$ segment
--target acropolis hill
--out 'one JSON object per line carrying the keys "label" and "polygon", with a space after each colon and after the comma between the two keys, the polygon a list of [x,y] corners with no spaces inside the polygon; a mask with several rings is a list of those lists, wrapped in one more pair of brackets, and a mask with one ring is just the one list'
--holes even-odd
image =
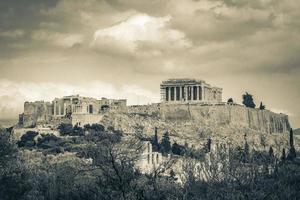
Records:
{"label": "acropolis hill", "polygon": [[[125,99],[98,99],[76,95],[57,98],[50,102],[41,101],[24,103],[24,113],[20,115],[19,126],[24,127],[46,126],[56,127],[62,122],[80,126],[87,124],[100,123],[107,127],[111,126],[128,134],[135,132],[137,127],[142,127],[144,135],[153,135],[153,131],[157,126],[159,135],[166,131],[170,132],[171,139],[183,143],[188,140],[197,145],[201,144],[201,139],[215,138],[215,141],[234,143],[237,145],[248,136],[249,143],[253,143],[254,148],[264,148],[265,144],[260,144],[267,138],[268,145],[277,145],[284,146],[288,144],[288,132],[290,128],[287,114],[278,114],[268,110],[262,110],[247,107],[233,103],[222,102],[222,88],[214,87],[202,80],[188,79],[170,79],[162,82],[160,86],[161,96],[161,102],[148,105],[134,105],[128,106]],[[232,140],[233,135],[236,139]]]}

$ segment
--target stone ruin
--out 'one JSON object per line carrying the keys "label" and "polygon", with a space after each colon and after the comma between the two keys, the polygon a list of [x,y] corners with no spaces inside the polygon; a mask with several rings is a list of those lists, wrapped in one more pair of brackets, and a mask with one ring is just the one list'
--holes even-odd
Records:
{"label": "stone ruin", "polygon": [[[109,113],[118,113],[119,118],[115,116],[109,120],[114,122],[121,121],[119,124],[113,124],[117,127],[127,129],[130,123],[130,118],[126,118],[128,115],[149,117],[156,122],[160,121],[168,124],[177,123],[192,123],[203,126],[222,126],[231,125],[247,127],[259,131],[269,133],[283,133],[289,131],[290,127],[287,115],[274,113],[268,110],[263,110],[251,108],[236,104],[228,104],[222,101],[222,89],[212,86],[201,80],[189,79],[170,79],[162,82],[160,86],[161,92],[161,102],[148,105],[126,106],[126,99],[105,99],[107,98],[98,99],[76,95],[68,96],[61,98],[56,98],[51,102],[38,101],[34,102],[24,102],[24,113],[20,115],[19,124],[24,127],[29,127],[41,124],[58,124],[64,122],[80,126],[87,124],[99,123],[106,119]],[[153,123],[148,125],[153,131]],[[134,123],[139,123],[138,119],[134,119]],[[147,121],[142,119],[141,124]]]}

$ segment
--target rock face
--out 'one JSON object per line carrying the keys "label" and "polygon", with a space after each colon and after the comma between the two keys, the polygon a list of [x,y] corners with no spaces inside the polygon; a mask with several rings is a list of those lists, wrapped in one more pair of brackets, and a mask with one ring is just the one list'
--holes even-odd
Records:
{"label": "rock face", "polygon": [[261,110],[249,108],[238,105],[229,105],[225,104],[219,105],[187,104],[152,104],[144,106],[136,106],[128,107],[127,112],[110,112],[104,115],[100,123],[107,127],[112,126],[116,129],[122,130],[126,133],[131,134],[142,130],[144,135],[153,136],[155,127],[158,127],[158,134],[160,138],[167,130],[169,132],[172,140],[182,144],[187,143],[201,149],[206,143],[209,137],[216,145],[224,143],[228,145],[243,147],[245,140],[255,150],[268,150],[271,145],[275,152],[280,154],[283,148],[288,148],[288,131],[290,127],[287,115],[281,114],[277,114],[267,110]]}
{"label": "rock face", "polygon": [[166,121],[193,121],[200,124],[205,125],[213,124],[221,126],[230,124],[233,125],[238,125],[260,131],[268,133],[284,133],[290,130],[290,126],[288,120],[288,116],[283,114],[277,114],[267,110],[262,110],[244,107],[245,106],[224,104],[214,105],[188,104],[181,104],[174,106],[166,104],[162,106],[160,111],[162,119]]}

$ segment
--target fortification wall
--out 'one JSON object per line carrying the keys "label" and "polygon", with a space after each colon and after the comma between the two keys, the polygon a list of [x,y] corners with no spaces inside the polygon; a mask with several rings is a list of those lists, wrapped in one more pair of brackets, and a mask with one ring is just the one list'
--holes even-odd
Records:
{"label": "fortification wall", "polygon": [[103,117],[103,115],[99,114],[72,114],[72,124],[73,126],[77,125],[80,126],[84,126],[86,124],[91,124],[89,125],[93,124],[101,122],[100,121]]}
{"label": "fortification wall", "polygon": [[29,127],[38,124],[48,123],[52,118],[52,114],[53,110],[52,104],[49,102],[37,101],[39,102],[25,102],[24,105],[24,111],[22,119],[23,120],[22,123],[24,127]]}
{"label": "fortification wall", "polygon": [[156,103],[154,104],[144,105],[140,105],[128,106],[126,107],[128,108],[123,111],[129,114],[138,114],[151,116],[155,116],[159,117],[160,113],[160,104]]}
{"label": "fortification wall", "polygon": [[222,126],[223,125],[231,124],[249,128],[260,131],[270,133],[280,133],[287,132],[290,128],[287,115],[274,113],[268,110],[261,110],[257,109],[249,108],[239,105],[230,105],[226,104],[212,105],[190,104],[179,104],[175,105],[165,104],[161,104],[160,115],[164,121],[193,121],[199,124],[208,126],[213,124]]}

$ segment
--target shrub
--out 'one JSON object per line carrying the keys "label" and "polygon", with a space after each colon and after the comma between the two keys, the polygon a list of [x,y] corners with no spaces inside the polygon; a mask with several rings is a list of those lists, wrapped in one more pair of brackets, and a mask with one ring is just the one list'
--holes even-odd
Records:
{"label": "shrub", "polygon": [[174,142],[172,146],[171,150],[172,148],[172,153],[178,155],[184,155],[186,150],[186,148],[182,145],[180,145],[175,142],[175,144]]}
{"label": "shrub", "polygon": [[105,129],[105,127],[103,125],[99,124],[92,124],[90,128],[93,130],[98,131],[104,131]]}
{"label": "shrub", "polygon": [[59,125],[58,128],[58,129],[62,136],[63,135],[69,135],[73,133],[73,128],[72,124],[64,123],[63,123]]}
{"label": "shrub", "polygon": [[243,101],[243,103],[246,107],[255,108],[256,105],[255,104],[253,100],[253,96],[250,94],[246,92],[246,93],[242,95]]}
{"label": "shrub", "polygon": [[38,134],[38,132],[32,131],[27,131],[23,136],[22,134],[21,140],[17,143],[19,147],[35,147],[36,143],[34,139]]}
{"label": "shrub", "polygon": [[40,138],[38,138],[37,145],[37,147],[45,149],[52,148],[55,146],[59,146],[61,144],[62,140],[62,139],[52,134],[48,134],[44,135]]}

